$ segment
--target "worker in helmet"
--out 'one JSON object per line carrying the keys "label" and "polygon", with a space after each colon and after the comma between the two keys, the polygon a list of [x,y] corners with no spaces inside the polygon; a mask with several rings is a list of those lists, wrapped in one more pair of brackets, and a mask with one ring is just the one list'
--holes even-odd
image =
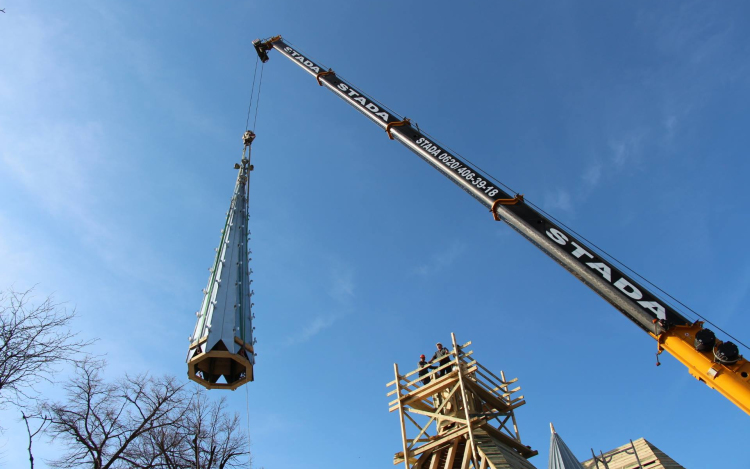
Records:
{"label": "worker in helmet", "polygon": [[[442,346],[441,342],[436,343],[437,350],[433,356],[430,361],[433,362],[439,360],[439,367],[441,367],[448,364],[450,360],[450,351]],[[443,376],[447,374],[451,371],[451,367],[449,366],[438,371],[437,375],[438,377]]]}
{"label": "worker in helmet", "polygon": [[[429,362],[426,361],[424,353],[420,355],[420,360],[418,364],[419,371],[418,372],[419,376],[421,377],[427,374],[432,370],[436,368],[435,366],[430,366]],[[431,381],[431,377],[427,376],[429,377],[422,379],[422,385],[426,385]]]}

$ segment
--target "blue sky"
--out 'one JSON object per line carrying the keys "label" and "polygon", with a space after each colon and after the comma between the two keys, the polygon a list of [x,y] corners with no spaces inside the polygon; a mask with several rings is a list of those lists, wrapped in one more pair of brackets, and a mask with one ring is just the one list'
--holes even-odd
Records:
{"label": "blue sky", "polygon": [[[36,286],[39,297],[51,293],[76,309],[83,336],[101,338],[93,351],[108,354],[110,376],[147,370],[184,376],[187,345],[234,182],[255,62],[250,40],[279,34],[571,226],[704,315],[748,342],[750,259],[746,246],[750,134],[747,130],[750,89],[748,6],[742,2],[506,2],[388,1],[375,2],[5,1],[0,19],[0,249],[0,288]],[[665,355],[655,368],[655,343],[620,314],[443,177],[276,53],[264,69],[250,196],[257,346],[256,382],[229,395],[231,407],[244,415],[247,395],[256,468],[388,467],[400,446],[399,418],[387,412],[386,383],[392,379],[394,361],[408,370],[440,340],[470,341],[482,364],[517,378],[529,403],[517,412],[521,436],[541,454],[531,462],[546,468],[550,420],[579,459],[643,436],[686,467],[747,468],[748,416],[715,392],[696,382],[679,363]],[[0,460],[6,468],[25,465],[24,440],[13,411],[1,413]],[[36,456],[55,455],[50,445]]]}

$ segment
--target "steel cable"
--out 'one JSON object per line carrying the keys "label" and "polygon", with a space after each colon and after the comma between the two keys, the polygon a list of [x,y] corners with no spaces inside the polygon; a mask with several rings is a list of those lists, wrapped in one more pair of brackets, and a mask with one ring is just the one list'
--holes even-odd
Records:
{"label": "steel cable", "polygon": [[246,121],[245,130],[249,130],[248,126],[249,124],[249,120],[251,112],[253,100],[254,90],[256,79],[257,71],[257,67],[259,58],[256,54],[256,59],[254,72],[251,92],[250,101],[248,108],[247,116]]}
{"label": "steel cable", "polygon": [[262,87],[263,74],[264,68],[264,64],[262,64],[261,67],[261,72],[259,82],[259,86],[258,84],[259,89],[256,100],[255,113],[253,128],[253,131],[255,131],[256,127],[258,112]]}
{"label": "steel cable", "polygon": [[[532,202],[527,197],[524,201],[578,237],[598,251],[599,256],[603,255],[629,272],[657,290],[670,299],[683,307],[697,317],[709,324],[747,349],[750,350],[748,346],[736,337],[726,331],[716,324],[697,312],[633,269],[602,248],[585,237]],[[486,177],[509,190],[514,195],[520,194],[499,180],[467,158],[441,142],[423,130],[419,129],[422,134],[428,137],[436,143],[450,151],[456,156],[462,159],[473,166]],[[671,302],[665,301],[676,310],[684,314],[684,311],[674,306]]]}

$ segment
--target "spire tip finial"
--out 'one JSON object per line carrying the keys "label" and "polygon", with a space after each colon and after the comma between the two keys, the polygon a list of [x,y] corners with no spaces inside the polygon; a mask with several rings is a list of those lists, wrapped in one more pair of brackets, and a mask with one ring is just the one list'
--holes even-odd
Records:
{"label": "spire tip finial", "polygon": [[551,421],[550,424],[551,433],[556,433],[555,429]]}

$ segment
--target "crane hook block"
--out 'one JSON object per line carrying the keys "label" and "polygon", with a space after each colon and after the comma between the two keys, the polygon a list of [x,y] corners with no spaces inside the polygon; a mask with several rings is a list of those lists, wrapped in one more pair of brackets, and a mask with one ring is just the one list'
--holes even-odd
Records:
{"label": "crane hook block", "polygon": [[273,48],[272,43],[281,40],[281,36],[279,35],[271,38],[266,41],[262,41],[259,39],[252,41],[252,43],[262,63],[268,62],[269,58],[267,52]]}
{"label": "crane hook block", "polygon": [[243,135],[243,142],[246,147],[251,145],[256,136],[257,135],[253,132],[249,130],[247,130]]}
{"label": "crane hook block", "polygon": [[524,197],[523,194],[518,194],[512,199],[498,199],[494,201],[491,210],[493,214],[495,221],[501,221],[501,219],[497,213],[497,207],[500,205],[515,205],[524,201]]}
{"label": "crane hook block", "polygon": [[386,126],[386,132],[388,135],[389,139],[393,140],[394,138],[391,133],[391,128],[394,127],[405,126],[410,125],[410,119],[408,118],[404,118],[404,120],[395,122],[388,123]]}
{"label": "crane hook block", "polygon": [[335,72],[331,69],[327,70],[329,71],[324,71],[320,72],[316,75],[316,79],[319,85],[323,87],[323,83],[321,82],[321,78],[325,76],[331,75],[335,75]]}

